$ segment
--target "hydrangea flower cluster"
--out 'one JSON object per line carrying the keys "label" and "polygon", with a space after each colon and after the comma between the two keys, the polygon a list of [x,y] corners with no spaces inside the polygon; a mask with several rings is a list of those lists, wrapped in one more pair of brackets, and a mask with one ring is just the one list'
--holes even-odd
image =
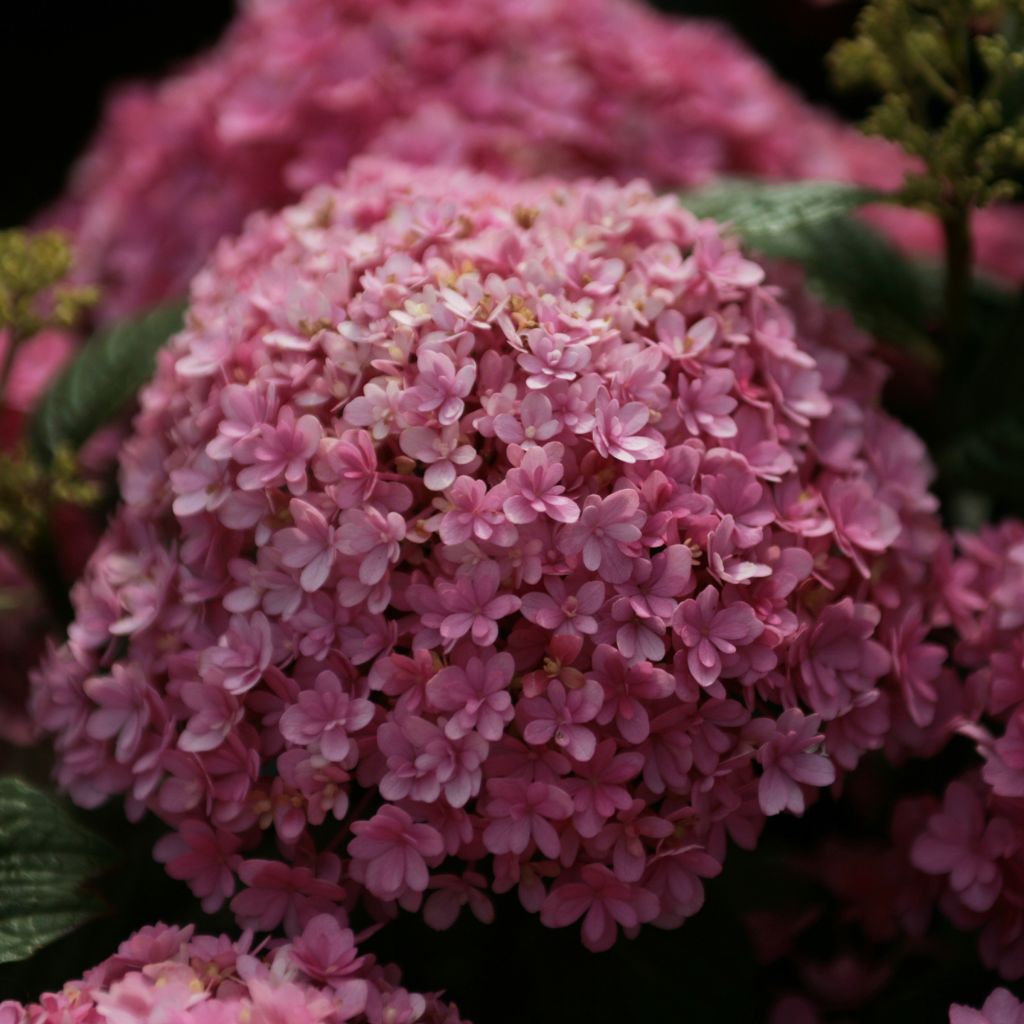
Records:
{"label": "hydrangea flower cluster", "polygon": [[824,310],[793,287],[791,297],[707,223],[640,183],[502,184],[487,176],[359,161],[338,188],[321,187],[280,215],[259,217],[196,278],[188,326],[164,353],[122,458],[123,506],[73,594],[77,614],[68,644],[50,657],[35,680],[34,715],[57,739],[59,782],[84,806],[124,792],[133,814],[150,808],[175,827],[156,853],[213,910],[229,899],[244,927],[295,930],[305,912],[358,898],[416,909],[441,928],[464,907],[489,918],[488,890],[512,890],[551,927],[582,921],[584,943],[601,950],[645,922],[674,926],[701,907],[702,879],[719,873],[729,839],[752,847],[766,815],[796,812],[895,729],[925,729],[933,719],[942,649],[928,642],[930,565],[941,542],[922,444],[875,407],[883,374],[846,316]]}
{"label": "hydrangea flower cluster", "polygon": [[949,718],[949,734],[960,734],[975,742],[984,764],[949,784],[940,806],[923,803],[927,809],[910,851],[910,861],[919,870],[941,881],[940,907],[961,929],[981,929],[981,953],[985,965],[1012,980],[1024,976],[1024,687],[1024,523],[1012,520],[982,529],[978,534],[958,536],[959,555],[949,568],[945,592],[949,615],[956,630],[954,657],[966,673],[961,710]]}
{"label": "hydrangea flower cluster", "polygon": [[361,1024],[461,1024],[458,1011],[435,994],[421,995],[403,989],[397,969],[378,965],[372,956],[359,955],[352,932],[330,915],[313,916],[292,942],[255,946],[250,932],[233,941],[229,936],[195,935],[192,926],[181,928],[160,924],[141,929],[120,945],[116,953],[75,981],[27,1006],[10,1001],[0,1002],[0,1024],[140,1024],[163,1021],[179,1024],[310,1024],[354,1022]]}
{"label": "hydrangea flower cluster", "polygon": [[813,109],[720,24],[669,18],[632,0],[247,0],[219,46],[162,84],[127,87],[109,105],[99,137],[79,167],[69,195],[52,214],[57,223],[70,229],[82,254],[81,272],[102,287],[101,313],[114,317],[180,294],[220,237],[236,231],[251,210],[280,207],[314,185],[330,181],[358,153],[384,155],[414,163],[466,166],[517,179],[534,175],[643,177],[662,187],[692,186],[724,173],[785,179],[834,178],[887,187],[899,185],[906,161],[894,146],[864,137],[825,112]]}

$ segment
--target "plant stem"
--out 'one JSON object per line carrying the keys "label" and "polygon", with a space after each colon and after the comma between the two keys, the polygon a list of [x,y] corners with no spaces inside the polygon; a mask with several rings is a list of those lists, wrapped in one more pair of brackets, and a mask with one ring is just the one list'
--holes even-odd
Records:
{"label": "plant stem", "polygon": [[967,325],[969,297],[973,258],[973,249],[969,219],[969,206],[963,205],[951,210],[942,217],[945,246],[946,275],[945,279],[944,318],[942,334],[946,344],[948,357],[947,370],[955,374],[961,357]]}

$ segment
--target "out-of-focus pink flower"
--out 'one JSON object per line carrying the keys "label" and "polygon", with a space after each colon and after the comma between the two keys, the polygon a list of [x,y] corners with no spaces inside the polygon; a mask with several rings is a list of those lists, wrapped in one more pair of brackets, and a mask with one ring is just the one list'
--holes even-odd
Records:
{"label": "out-of-focus pink flower", "polygon": [[916,867],[931,874],[947,874],[952,887],[971,910],[982,912],[990,908],[1000,893],[1003,874],[1001,862],[1021,849],[1021,838],[1007,820],[999,818],[986,822],[984,810],[976,794],[965,783],[953,782],[946,791],[942,810],[929,819],[926,830],[914,844],[911,856]]}
{"label": "out-of-focus pink flower", "polygon": [[415,824],[406,812],[395,806],[384,806],[371,820],[353,823],[352,830],[355,836],[349,844],[349,851],[353,858],[353,870],[357,877],[362,877],[371,893],[383,899],[392,899],[406,891],[421,892],[426,888],[428,880],[427,860],[439,858],[444,850],[441,838],[434,828],[423,824]]}

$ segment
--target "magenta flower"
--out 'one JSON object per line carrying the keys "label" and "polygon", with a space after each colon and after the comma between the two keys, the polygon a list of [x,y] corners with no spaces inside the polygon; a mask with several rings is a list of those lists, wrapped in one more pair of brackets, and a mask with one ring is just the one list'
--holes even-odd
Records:
{"label": "magenta flower", "polygon": [[584,945],[595,953],[607,950],[615,943],[619,925],[625,929],[633,929],[657,916],[659,905],[656,895],[639,886],[619,879],[607,868],[593,863],[580,868],[579,881],[566,881],[554,887],[545,900],[541,913],[541,920],[550,927],[564,927],[583,917],[582,936]]}
{"label": "magenta flower", "polygon": [[857,697],[870,690],[889,669],[891,662],[883,647],[871,638],[879,622],[879,613],[875,608],[856,603],[847,598],[826,608],[793,649],[792,658],[799,667],[801,681],[806,690],[810,702],[827,722],[848,711]]}
{"label": "magenta flower", "polygon": [[353,858],[353,871],[374,895],[382,899],[394,899],[406,891],[423,892],[427,886],[428,877],[427,862],[440,858],[444,848],[441,838],[436,829],[424,824],[415,824],[405,811],[392,805],[385,805],[370,820],[353,822],[352,829],[354,837],[349,844],[349,851]]}
{"label": "magenta flower", "polygon": [[152,700],[152,691],[141,671],[121,665],[114,665],[110,676],[98,676],[87,680],[83,687],[84,693],[97,707],[89,715],[86,725],[87,734],[97,740],[115,740],[114,755],[119,762],[130,762],[137,752],[157,704]]}
{"label": "magenta flower", "polygon": [[976,912],[988,911],[998,897],[1003,885],[1003,861],[1020,852],[1021,840],[1019,833],[1008,820],[996,817],[988,820],[978,796],[964,782],[954,782],[946,790],[942,810],[929,817],[926,831],[917,838],[912,847],[911,856],[914,865],[926,873],[948,875],[950,885],[967,907]]}
{"label": "magenta flower", "polygon": [[722,671],[722,656],[735,654],[737,649],[751,643],[762,634],[764,627],[750,606],[740,601],[719,610],[720,592],[710,585],[700,592],[696,599],[689,599],[681,603],[673,615],[672,627],[687,649],[687,665],[692,676],[701,686],[710,687],[718,681]]}
{"label": "magenta flower", "polygon": [[596,720],[602,724],[614,722],[620,735],[630,743],[639,744],[646,740],[650,731],[649,707],[652,703],[670,696],[676,688],[674,676],[644,660],[630,665],[615,648],[608,645],[599,645],[595,651],[593,661],[594,680],[602,686],[606,698]]}
{"label": "magenta flower", "polygon": [[510,495],[504,500],[502,507],[508,521],[516,525],[524,525],[534,522],[541,514],[560,523],[575,523],[581,514],[575,502],[564,496],[565,486],[557,484],[563,475],[563,467],[557,462],[551,462],[545,448],[535,447],[526,451],[518,468],[510,470],[505,479],[505,485]]}
{"label": "magenta flower", "polygon": [[244,490],[255,490],[273,487],[285,482],[293,495],[303,495],[307,489],[307,469],[324,432],[318,419],[310,414],[297,417],[289,406],[280,410],[276,426],[260,425],[259,438],[249,451],[239,452],[237,445],[233,450],[233,455],[238,461],[250,463],[238,473],[238,484]]}
{"label": "magenta flower", "polygon": [[460,1024],[457,1008],[443,1005],[435,994],[427,997],[401,989],[398,968],[356,954],[352,933],[332,915],[314,915],[291,943],[254,946],[251,933],[232,939],[225,935],[195,935],[192,927],[176,928],[161,924],[143,928],[121,944],[116,953],[87,972],[80,980],[69,979],[60,991],[41,995],[38,1002],[26,1006],[7,1000],[0,1002],[0,1024],[102,1021],[114,1024],[172,1021],[176,1024],[270,1024],[287,1021],[296,1024],[343,1023],[357,1019],[409,1024],[427,1018]]}
{"label": "magenta flower", "polygon": [[525,381],[527,387],[537,390],[547,388],[558,381],[573,381],[590,363],[590,351],[586,345],[572,341],[566,334],[551,335],[542,330],[535,330],[528,333],[529,350],[522,353],[518,358],[519,365],[528,375]]}
{"label": "magenta flower", "polygon": [[483,875],[468,871],[463,875],[437,875],[432,878],[430,887],[434,890],[424,903],[424,919],[433,929],[444,930],[454,924],[464,906],[468,906],[475,917],[481,922],[487,924],[493,923],[495,915],[493,904],[486,894],[487,882]]}
{"label": "magenta flower", "polygon": [[339,554],[341,539],[334,527],[330,526],[324,514],[314,506],[300,499],[292,499],[289,505],[289,511],[295,526],[281,530],[275,535],[274,544],[279,551],[282,565],[288,568],[301,570],[299,581],[302,589],[307,592],[315,592],[324,586]]}
{"label": "magenta flower", "polygon": [[339,526],[339,547],[342,552],[358,559],[358,579],[367,586],[373,586],[383,579],[392,564],[398,561],[401,549],[401,542],[405,537],[406,525],[402,516],[396,512],[390,512],[385,516],[371,506],[364,510],[352,509],[343,513]]}
{"label": "magenta flower", "polygon": [[380,792],[387,800],[398,801],[407,798],[427,803],[434,803],[442,793],[451,807],[461,808],[479,791],[482,777],[480,766],[487,754],[488,744],[478,733],[468,732],[457,738],[450,738],[439,725],[420,717],[410,715],[396,722],[385,722],[377,731],[377,744],[386,761],[387,770],[380,782]]}
{"label": "magenta flower", "polygon": [[350,978],[362,970],[367,958],[358,956],[354,936],[351,930],[340,925],[335,917],[324,914],[313,917],[306,925],[302,933],[292,941],[290,951],[292,960],[301,971],[315,981],[329,983],[335,990],[342,985],[349,985],[354,981],[365,990],[367,982]]}
{"label": "magenta flower", "polygon": [[867,573],[867,566],[862,552],[880,552],[890,547],[898,536],[902,528],[896,511],[874,493],[865,481],[833,480],[824,490],[826,505],[833,521],[836,540],[840,547],[854,562],[863,575]]}
{"label": "magenta flower", "polygon": [[738,403],[733,394],[736,379],[730,369],[710,369],[701,377],[691,379],[684,375],[680,377],[679,396],[677,400],[678,411],[690,435],[699,436],[704,432],[714,438],[722,439],[735,437],[739,431],[736,422],[732,417]]}
{"label": "magenta flower", "polygon": [[625,582],[632,572],[631,559],[636,556],[644,515],[639,510],[639,496],[635,490],[623,489],[603,498],[591,496],[584,502],[578,522],[563,529],[560,534],[562,549],[567,555],[581,554],[583,565],[590,571],[600,571],[601,577],[609,583],[616,584]]}
{"label": "magenta flower", "polygon": [[425,349],[419,353],[417,364],[418,373],[414,386],[407,394],[409,407],[421,413],[434,413],[442,427],[457,423],[463,414],[464,400],[471,392],[476,375],[476,365],[470,362],[457,369],[451,359],[441,351]]}
{"label": "magenta flower", "polygon": [[494,417],[494,433],[500,440],[510,445],[515,444],[527,450],[557,437],[561,427],[554,415],[551,400],[541,391],[530,391],[519,404],[517,414],[503,413]]}
{"label": "magenta flower", "polygon": [[763,813],[770,816],[787,810],[795,814],[802,814],[806,801],[801,785],[824,787],[835,782],[835,768],[825,755],[816,752],[824,736],[817,732],[820,720],[817,715],[806,716],[796,707],[783,712],[776,723],[762,718],[753,720],[745,729],[746,736],[758,746],[756,757],[763,769],[758,786],[758,798]]}
{"label": "magenta flower", "polygon": [[215,646],[206,649],[200,665],[200,675],[206,683],[222,687],[230,694],[241,694],[253,688],[259,681],[263,673],[270,664],[274,653],[273,638],[270,622],[262,612],[256,612],[249,616],[232,615],[227,631],[220,637]]}
{"label": "magenta flower", "polygon": [[231,909],[245,926],[260,931],[270,931],[282,924],[288,933],[300,932],[305,923],[343,897],[343,890],[336,882],[318,877],[307,867],[293,867],[277,861],[255,859],[245,861],[238,869],[238,877],[247,886],[232,899]]}
{"label": "magenta flower", "polygon": [[632,578],[617,589],[617,601],[627,601],[632,613],[644,619],[659,619],[670,622],[680,597],[692,589],[692,553],[686,545],[674,544],[650,559],[638,559],[634,566]]}
{"label": "magenta flower", "polygon": [[[765,272],[671,198],[638,183],[517,184],[457,170],[401,167],[378,161],[357,162],[343,179],[224,243],[196,281],[187,328],[167,348],[121,460],[124,502],[72,595],[77,615],[66,645],[46,656],[35,680],[34,715],[56,738],[58,781],[85,805],[123,793],[134,815],[151,809],[176,830],[162,852],[211,901],[238,875],[231,905],[246,927],[287,925],[291,938],[318,914],[388,916],[392,900],[444,924],[464,906],[489,918],[486,889],[516,890],[534,912],[579,885],[579,914],[545,912],[547,921],[585,918],[592,945],[650,918],[672,927],[696,911],[731,842],[754,847],[766,814],[802,810],[808,795],[875,748],[905,759],[935,750],[954,729],[968,735],[986,758],[987,802],[1013,800],[1017,731],[1009,726],[1024,695],[1019,642],[1024,536],[1011,529],[974,542],[971,565],[953,564],[935,518],[923,448],[877,409],[882,370],[851,321],[814,303],[785,268]],[[987,914],[992,935],[1021,896],[1011,878]],[[954,634],[970,688],[938,657]],[[258,860],[234,864],[243,851],[279,859],[280,877]],[[967,919],[959,892],[947,886],[946,903]],[[426,1010],[395,994],[396,1014]],[[608,909],[621,898],[636,914]]]}
{"label": "magenta flower", "polygon": [[442,517],[439,528],[439,533],[444,543],[451,545],[461,544],[471,539],[490,541],[502,547],[507,547],[514,543],[516,532],[506,521],[497,489],[489,490],[484,482],[463,476],[457,478],[448,491],[448,497],[451,507]]}
{"label": "magenta flower", "polygon": [[556,634],[567,634],[573,636],[593,635],[599,630],[596,615],[604,605],[606,588],[602,582],[592,580],[572,589],[567,582],[557,577],[549,577],[544,581],[546,593],[536,591],[526,594],[522,600],[522,612],[525,618]]}
{"label": "magenta flower", "polygon": [[437,583],[437,593],[446,614],[440,623],[440,635],[450,644],[469,633],[477,646],[484,647],[492,645],[498,637],[498,621],[515,612],[522,602],[514,594],[498,594],[501,585],[499,565],[492,561],[480,563],[471,576],[460,576],[453,582],[442,580]]}
{"label": "magenta flower", "polygon": [[372,438],[365,430],[346,430],[337,438],[325,437],[321,442],[314,464],[314,472],[318,481],[326,485],[325,490],[335,504],[342,509],[351,508],[369,499],[376,489],[378,462]]}
{"label": "magenta flower", "polygon": [[288,741],[304,747],[314,745],[329,761],[344,762],[348,756],[352,743],[351,736],[369,723],[374,715],[373,704],[367,700],[351,696],[343,690],[340,680],[333,672],[325,671],[317,676],[312,689],[299,692],[297,703],[286,708],[280,718],[281,734]]}
{"label": "magenta flower", "polygon": [[612,398],[607,390],[602,388],[598,393],[593,434],[594,446],[600,455],[617,459],[628,464],[659,459],[665,452],[664,438],[656,431],[645,433],[650,417],[650,408],[639,402],[622,403]]}
{"label": "magenta flower", "polygon": [[470,464],[477,455],[471,445],[460,443],[458,427],[453,424],[443,427],[440,434],[426,427],[409,427],[403,431],[400,440],[401,449],[404,453],[427,467],[424,477],[424,483],[431,490],[442,491],[450,487],[455,480],[458,467]]}
{"label": "magenta flower", "polygon": [[428,702],[439,711],[453,713],[445,725],[445,734],[452,739],[458,739],[474,730],[487,741],[495,742],[501,738],[505,727],[515,717],[509,687],[514,671],[514,659],[507,653],[496,654],[492,652],[483,660],[472,656],[464,666],[453,665],[443,668],[427,684],[425,692]]}
{"label": "magenta flower", "polygon": [[625,784],[638,775],[643,767],[643,755],[634,751],[617,754],[617,745],[613,739],[606,739],[599,744],[593,756],[568,783],[574,806],[573,821],[581,836],[589,839],[597,835],[608,820],[619,811],[625,811],[632,806],[632,796]]}
{"label": "magenta flower", "polygon": [[586,680],[579,689],[567,690],[561,681],[556,679],[549,684],[543,696],[522,701],[517,707],[523,728],[523,737],[530,745],[544,745],[552,740],[570,756],[581,762],[588,761],[593,755],[596,745],[595,733],[583,723],[594,721],[604,702],[601,687],[595,680]]}
{"label": "magenta flower", "polygon": [[235,891],[235,874],[242,860],[238,853],[242,841],[231,832],[213,828],[201,821],[184,820],[177,831],[162,837],[154,847],[154,858],[165,865],[171,877],[187,882],[191,890],[201,901],[203,910],[208,913],[215,913]]}
{"label": "magenta flower", "polygon": [[1018,708],[1006,729],[1005,734],[995,742],[987,753],[987,760],[983,772],[984,780],[991,786],[994,793],[1000,796],[1015,798],[1024,797],[1024,711]]}
{"label": "magenta flower", "polygon": [[495,854],[511,853],[522,854],[532,842],[548,858],[558,857],[560,846],[558,832],[552,822],[560,822],[570,817],[573,811],[573,802],[564,790],[553,784],[512,778],[489,780],[487,784],[488,799],[484,807],[484,814],[488,821],[483,834],[483,841],[488,850]]}

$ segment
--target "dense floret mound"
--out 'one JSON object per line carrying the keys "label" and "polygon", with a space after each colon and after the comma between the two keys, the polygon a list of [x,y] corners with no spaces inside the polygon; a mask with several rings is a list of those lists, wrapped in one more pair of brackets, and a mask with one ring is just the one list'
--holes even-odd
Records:
{"label": "dense floret mound", "polygon": [[280,207],[313,186],[330,180],[361,152],[418,163],[466,166],[517,179],[534,175],[644,177],[664,187],[692,186],[724,173],[776,178],[846,178],[887,187],[898,185],[905,160],[884,143],[864,138],[826,113],[812,108],[723,26],[709,22],[671,18],[630,0],[248,0],[215,49],[162,83],[131,86],[116,95],[55,219],[72,230],[85,279],[102,285],[102,313],[112,317],[185,292],[189,280],[223,234],[235,232],[250,211]]}
{"label": "dense floret mound", "polygon": [[[359,161],[337,187],[320,187],[282,214],[257,216],[195,279],[188,325],[164,353],[122,457],[122,507],[73,594],[77,615],[67,645],[50,656],[35,680],[34,715],[57,739],[59,782],[84,806],[123,792],[134,814],[149,808],[175,827],[156,854],[213,909],[228,899],[245,927],[291,927],[273,893],[300,891],[314,904],[423,905],[429,922],[445,927],[464,905],[489,918],[488,892],[512,889],[552,927],[583,920],[584,942],[598,950],[647,921],[671,927],[701,907],[703,878],[719,873],[729,839],[752,847],[766,815],[802,812],[808,799],[892,735],[916,736],[934,720],[943,650],[929,641],[931,566],[942,546],[922,444],[876,408],[883,373],[847,316],[822,309],[791,280],[775,280],[705,222],[642,183],[507,184],[483,175]],[[325,874],[317,850],[344,853],[342,868]]]}
{"label": "dense floret mound", "polygon": [[458,1010],[435,995],[423,995],[402,989],[396,968],[379,966],[372,956],[359,955],[352,932],[330,915],[309,917],[291,942],[255,946],[250,932],[235,941],[227,936],[195,935],[192,926],[181,928],[161,924],[140,929],[121,945],[115,954],[77,980],[68,982],[61,991],[43,995],[29,1006],[9,1001],[0,1002],[0,1024],[144,1024],[161,1020],[178,1024],[338,1024],[351,1021],[361,1024],[461,1024]]}

